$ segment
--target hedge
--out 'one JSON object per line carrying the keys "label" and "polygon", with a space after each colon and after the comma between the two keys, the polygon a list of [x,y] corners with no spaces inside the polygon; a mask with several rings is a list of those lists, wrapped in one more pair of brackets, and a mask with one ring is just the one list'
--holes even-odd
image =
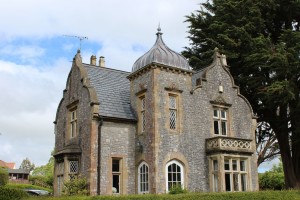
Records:
{"label": "hedge", "polygon": [[[191,193],[171,195],[172,194],[155,195],[149,194],[141,195],[137,195],[103,196],[87,197],[89,196],[73,196],[51,197],[43,197],[42,200],[199,200],[197,199],[206,200],[233,200],[231,199],[240,200],[266,200],[270,199],[275,200],[300,200],[300,191],[294,190],[286,191],[269,191],[251,192],[217,193]],[[36,200],[41,198],[35,197],[30,197],[23,200]]]}
{"label": "hedge", "polygon": [[25,191],[18,189],[10,188],[3,186],[5,187],[0,187],[0,200],[19,200],[23,198],[28,197],[28,195]]}
{"label": "hedge", "polygon": [[8,182],[9,177],[7,169],[5,169],[1,167],[0,168],[0,186],[3,186],[7,184]]}

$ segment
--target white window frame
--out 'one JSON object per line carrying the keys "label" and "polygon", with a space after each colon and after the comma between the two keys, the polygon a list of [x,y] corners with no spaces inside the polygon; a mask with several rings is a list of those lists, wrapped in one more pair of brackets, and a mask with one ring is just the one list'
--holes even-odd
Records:
{"label": "white window frame", "polygon": [[[138,168],[138,193],[141,194],[149,193],[149,165],[144,161],[141,163],[140,164]],[[144,165],[145,167],[145,172],[141,173],[141,169]],[[144,185],[143,187],[145,188],[145,185],[147,189],[145,189],[143,191],[142,184]],[[141,179],[145,179],[146,180],[141,180]],[[145,178],[142,178],[143,177]]]}
{"label": "white window frame", "polygon": [[[173,160],[167,163],[165,168],[166,180],[166,191],[168,194],[169,190],[169,186],[168,188],[169,184],[167,183],[169,183],[168,176],[169,173],[168,168],[170,165],[175,164],[180,167],[180,175],[181,179],[180,184],[181,184],[181,188],[184,189],[184,169],[183,165],[179,162],[175,160]],[[174,173],[173,171],[172,173]]]}
{"label": "white window frame", "polygon": [[[228,109],[219,107],[213,107],[213,135],[228,136]],[[215,122],[219,123],[218,124],[218,133],[216,134],[215,126]],[[223,128],[222,124],[225,123],[225,134],[223,134]],[[222,117],[222,113],[224,112],[225,113],[225,117]],[[215,115],[215,110],[217,114],[217,116],[215,116]]]}

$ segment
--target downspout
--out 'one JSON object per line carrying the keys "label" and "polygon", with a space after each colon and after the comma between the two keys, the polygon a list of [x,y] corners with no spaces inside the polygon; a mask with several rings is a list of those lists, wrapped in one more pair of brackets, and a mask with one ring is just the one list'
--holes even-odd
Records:
{"label": "downspout", "polygon": [[103,123],[103,118],[99,116],[100,118],[98,128],[98,151],[97,156],[98,154],[97,159],[97,195],[100,195],[100,183],[101,175],[100,177],[101,167],[101,131]]}

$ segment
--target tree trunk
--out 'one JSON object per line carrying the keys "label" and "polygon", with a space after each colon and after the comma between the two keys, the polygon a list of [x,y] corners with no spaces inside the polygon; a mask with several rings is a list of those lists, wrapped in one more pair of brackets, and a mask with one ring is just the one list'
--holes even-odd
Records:
{"label": "tree trunk", "polygon": [[273,129],[275,132],[278,142],[280,150],[283,166],[285,181],[285,187],[286,189],[297,188],[299,185],[299,179],[297,179],[295,168],[292,155],[292,149],[290,141],[289,133],[290,131],[288,127],[289,121],[287,117],[288,115],[288,111],[287,106],[281,106],[280,108],[280,112],[279,116],[274,117],[271,125]]}
{"label": "tree trunk", "polygon": [[292,160],[290,147],[289,142],[288,132],[280,132],[280,130],[277,130],[275,131],[280,149],[280,152],[282,160],[284,173],[285,181],[285,187],[286,189],[297,188],[298,184],[296,183],[298,182],[296,176],[294,168],[294,165]]}

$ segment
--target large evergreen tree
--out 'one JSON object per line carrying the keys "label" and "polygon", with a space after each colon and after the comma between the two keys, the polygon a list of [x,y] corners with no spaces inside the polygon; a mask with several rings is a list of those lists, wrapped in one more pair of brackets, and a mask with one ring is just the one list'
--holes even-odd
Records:
{"label": "large evergreen tree", "polygon": [[199,10],[186,17],[189,24],[189,33],[190,45],[183,53],[189,60],[191,65],[195,70],[206,66],[210,63],[214,48],[218,47],[222,53],[226,54],[230,66],[230,70],[235,79],[236,84],[240,86],[241,93],[246,96],[252,105],[254,110],[258,117],[258,121],[269,125],[276,135],[282,159],[285,176],[285,187],[292,188],[300,187],[300,103],[299,99],[300,83],[300,2],[296,0],[213,0],[201,4]]}

